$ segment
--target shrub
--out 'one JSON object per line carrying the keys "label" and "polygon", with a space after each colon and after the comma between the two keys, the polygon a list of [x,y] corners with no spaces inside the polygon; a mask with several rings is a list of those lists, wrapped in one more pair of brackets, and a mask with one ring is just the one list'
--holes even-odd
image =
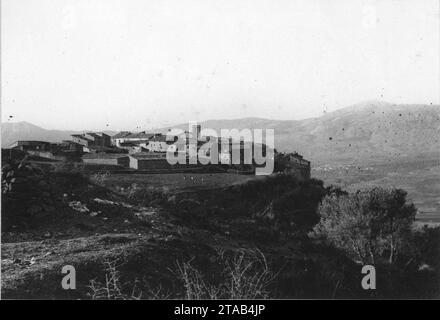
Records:
{"label": "shrub", "polygon": [[430,227],[425,225],[423,228],[414,232],[410,246],[408,249],[410,251],[410,255],[416,263],[421,264],[425,264],[434,267],[440,273],[440,227]]}
{"label": "shrub", "polygon": [[21,161],[17,162],[13,160],[2,167],[2,200],[1,204],[2,214],[2,230],[7,230],[13,225],[26,225],[33,216],[42,212],[45,206],[53,202],[47,194],[48,184],[44,179],[43,172],[38,168],[30,165],[25,162],[26,158]]}
{"label": "shrub", "polygon": [[415,219],[416,209],[413,204],[406,204],[406,194],[405,190],[390,188],[375,187],[371,189],[346,195],[340,195],[333,193],[324,198],[319,208],[320,222],[314,229],[316,234],[325,238],[337,247],[346,251],[349,255],[365,264],[373,264],[387,261],[391,264],[397,261],[400,256],[404,257],[404,249],[408,244],[411,233],[411,226]]}
{"label": "shrub", "polygon": [[299,180],[295,176],[287,174],[275,174],[273,175],[267,176],[261,179],[252,179],[241,184],[234,186],[235,191],[240,194],[240,196],[246,199],[256,199],[260,198],[265,199],[270,199],[283,193],[290,189],[297,187],[299,184]]}
{"label": "shrub", "polygon": [[275,229],[279,231],[283,235],[288,237],[294,235],[304,235],[314,227],[319,222],[319,217],[317,213],[317,209],[322,199],[326,193],[321,181],[312,179],[308,181],[304,181],[293,184],[282,192],[273,196],[269,204],[262,210],[256,214],[256,216],[268,218],[273,221]]}
{"label": "shrub", "polygon": [[123,194],[132,200],[138,201],[142,204],[149,205],[160,202],[164,201],[169,197],[169,191],[165,186],[160,189],[153,187],[140,186],[134,182],[132,185],[125,189],[124,188]]}
{"label": "shrub", "polygon": [[223,270],[219,281],[212,283],[208,282],[202,272],[200,271],[189,262],[178,264],[178,275],[184,287],[184,297],[189,300],[210,299],[265,299],[270,297],[270,292],[269,287],[277,275],[271,271],[264,255],[261,251],[257,250],[245,251],[247,250],[240,250],[231,257],[227,257],[224,252],[219,252],[220,262]]}
{"label": "shrub", "polygon": [[106,172],[99,172],[91,175],[90,177],[90,181],[95,184],[99,186],[104,187],[107,180],[110,174],[109,171],[104,171]]}
{"label": "shrub", "polygon": [[134,283],[127,282],[123,282],[120,271],[118,269],[118,259],[110,261],[106,261],[104,270],[105,272],[105,281],[101,282],[95,279],[91,280],[89,285],[90,295],[93,300],[129,300],[152,299],[165,299],[169,297],[169,294],[163,292],[162,288],[151,289],[146,286],[142,286],[140,281],[135,279]]}
{"label": "shrub", "polygon": [[217,259],[220,267],[215,274],[209,273],[209,279],[216,279],[208,282],[208,273],[204,273],[194,266],[192,261],[177,263],[177,269],[174,273],[181,287],[172,296],[163,290],[161,286],[151,289],[147,282],[136,279],[129,281],[123,281],[123,275],[118,269],[123,265],[118,263],[118,259],[105,262],[104,273],[104,279],[100,281],[96,279],[91,280],[89,286],[91,298],[101,300],[128,300],[151,299],[184,298],[189,300],[210,299],[262,299],[271,297],[269,288],[276,276],[272,271],[263,253],[258,250],[241,250],[229,256],[222,251],[218,252]]}

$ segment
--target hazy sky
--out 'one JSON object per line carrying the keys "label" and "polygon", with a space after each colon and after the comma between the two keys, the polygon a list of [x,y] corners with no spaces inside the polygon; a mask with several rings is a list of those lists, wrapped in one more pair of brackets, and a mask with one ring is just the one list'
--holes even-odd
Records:
{"label": "hazy sky", "polygon": [[324,110],[329,111],[365,100],[376,99],[399,103],[439,103],[439,71],[440,10],[438,0],[392,0],[372,1],[340,0],[334,1],[228,0],[1,0],[1,31],[2,121],[27,121],[51,129],[143,129],[193,120],[248,117],[262,117],[276,119],[298,119],[322,115]]}

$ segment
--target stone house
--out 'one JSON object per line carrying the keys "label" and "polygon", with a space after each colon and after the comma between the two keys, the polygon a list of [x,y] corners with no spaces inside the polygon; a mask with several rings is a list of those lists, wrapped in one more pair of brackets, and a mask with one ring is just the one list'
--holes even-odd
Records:
{"label": "stone house", "polygon": [[171,141],[166,141],[166,135],[161,134],[157,134],[150,138],[147,145],[146,146],[147,150],[151,152],[167,152],[169,145],[173,144],[175,142]]}
{"label": "stone house", "polygon": [[82,161],[85,163],[91,164],[112,165],[117,165],[125,167],[129,167],[130,162],[129,157],[127,154],[114,153],[90,153],[82,156]]}
{"label": "stone house", "polygon": [[71,135],[73,143],[74,142],[80,144],[86,147],[103,147],[101,148],[110,147],[111,145],[111,137],[108,135],[104,133],[100,132],[86,132],[88,133],[79,134],[75,134]]}
{"label": "stone house", "polygon": [[15,149],[27,152],[28,151],[51,151],[51,145],[53,145],[49,142],[42,141],[26,140],[20,140],[11,144],[10,147],[11,149]]}
{"label": "stone house", "polygon": [[150,138],[154,137],[155,133],[146,133],[145,131],[137,133],[133,133],[128,131],[122,131],[111,137],[112,145],[119,147],[121,146],[121,144],[130,142],[131,143],[141,144],[144,143],[146,144]]}
{"label": "stone house", "polygon": [[144,153],[134,154],[129,155],[129,167],[133,169],[139,170],[160,169],[170,169],[171,165],[167,161],[165,153],[160,154]]}

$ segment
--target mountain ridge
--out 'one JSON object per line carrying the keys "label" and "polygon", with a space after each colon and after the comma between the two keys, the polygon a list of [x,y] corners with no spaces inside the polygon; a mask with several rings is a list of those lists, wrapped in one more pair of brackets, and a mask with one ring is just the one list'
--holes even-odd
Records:
{"label": "mountain ridge", "polygon": [[[270,128],[275,129],[275,147],[280,151],[296,151],[313,161],[357,161],[366,159],[383,158],[389,159],[414,156],[440,154],[440,105],[406,104],[396,104],[370,101],[361,103],[326,113],[319,117],[297,120],[276,120],[252,117],[236,119],[208,120],[199,122],[203,128],[221,129]],[[21,139],[43,140],[53,142],[69,139],[71,134],[85,131],[46,130],[27,122],[2,123],[2,146],[6,147],[8,143]],[[172,128],[188,129],[188,124],[178,124]],[[169,127],[165,127],[154,130],[158,132],[166,132]]]}
{"label": "mountain ridge", "polygon": [[[29,140],[46,141],[54,143],[59,142],[63,140],[70,140],[72,134],[76,134],[93,131],[91,130],[81,130],[83,131],[75,130],[48,130],[33,124],[27,121],[21,121],[19,122],[6,122],[2,123],[1,130],[1,142],[2,148],[6,148],[13,143],[18,140]],[[111,131],[103,131],[107,133],[115,134],[115,132]]]}

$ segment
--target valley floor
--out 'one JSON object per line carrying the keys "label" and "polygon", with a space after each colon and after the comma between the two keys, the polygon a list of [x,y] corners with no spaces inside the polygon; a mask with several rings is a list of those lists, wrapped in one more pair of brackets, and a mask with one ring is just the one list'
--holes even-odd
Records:
{"label": "valley floor", "polygon": [[417,220],[421,223],[436,224],[440,223],[440,159],[430,158],[432,159],[417,159],[397,161],[389,161],[382,163],[361,163],[341,165],[321,165],[312,169],[312,176],[324,181],[326,185],[335,185],[352,192],[357,190],[374,186],[389,186],[405,189],[408,193],[408,199],[414,203],[418,209]]}

